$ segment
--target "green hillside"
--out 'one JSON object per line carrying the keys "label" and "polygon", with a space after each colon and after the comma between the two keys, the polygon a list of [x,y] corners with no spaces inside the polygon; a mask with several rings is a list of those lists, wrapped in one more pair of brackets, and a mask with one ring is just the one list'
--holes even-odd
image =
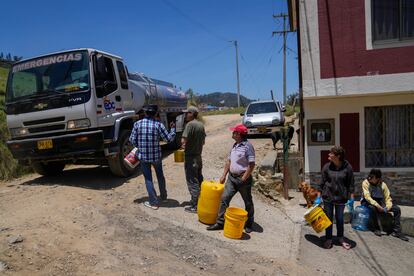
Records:
{"label": "green hillside", "polygon": [[9,70],[9,64],[0,62],[0,180],[8,179],[22,175],[22,174],[31,170],[27,168],[19,166],[17,162],[13,157],[6,145],[6,141],[9,139],[9,135],[7,127],[6,119],[6,115],[3,110],[5,101],[4,97],[5,97],[6,84]]}
{"label": "green hillside", "polygon": [[0,91],[5,91],[5,88],[8,74],[8,70],[9,69],[5,68],[0,67]]}

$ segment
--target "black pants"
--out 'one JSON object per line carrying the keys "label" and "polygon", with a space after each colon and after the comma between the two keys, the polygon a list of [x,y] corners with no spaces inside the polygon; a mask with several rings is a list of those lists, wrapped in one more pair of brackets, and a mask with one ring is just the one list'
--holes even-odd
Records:
{"label": "black pants", "polygon": [[[332,222],[333,223],[334,212],[335,212],[335,216],[337,232],[337,237],[339,238],[343,238],[344,236],[344,212],[345,204],[339,204],[327,202],[324,202],[324,208],[325,212],[328,217]],[[326,231],[326,238],[327,240],[331,240],[333,235],[332,233],[333,231],[333,224],[327,228]]]}
{"label": "black pants", "polygon": [[226,210],[229,206],[231,200],[237,192],[240,192],[245,205],[245,209],[248,213],[248,219],[246,223],[246,227],[251,227],[253,223],[254,219],[254,208],[251,191],[253,181],[251,175],[246,182],[242,183],[241,176],[237,177],[233,177],[233,176],[229,174],[225,186],[224,191],[221,197],[220,209],[218,214],[217,223],[223,225],[224,223],[224,215]]}
{"label": "black pants", "polygon": [[[401,222],[400,224],[401,211],[400,207],[394,204],[393,204],[391,209],[390,210],[393,214],[394,221],[393,224],[393,231],[397,233],[401,233]],[[371,222],[373,226],[375,229],[379,229],[378,221],[378,217],[379,213],[376,207],[375,206],[368,203],[363,204],[370,209],[371,209]]]}

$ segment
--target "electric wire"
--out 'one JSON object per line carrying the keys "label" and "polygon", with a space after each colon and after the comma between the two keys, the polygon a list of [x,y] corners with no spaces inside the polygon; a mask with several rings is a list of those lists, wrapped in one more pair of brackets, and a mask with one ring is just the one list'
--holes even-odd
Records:
{"label": "electric wire", "polygon": [[210,29],[208,28],[198,21],[194,19],[188,15],[175,5],[168,0],[162,0],[165,4],[175,11],[189,22],[197,26],[213,37],[214,37],[219,40],[228,42],[230,40],[220,35],[214,32]]}
{"label": "electric wire", "polygon": [[162,76],[164,78],[181,73],[186,71],[194,67],[195,66],[199,65],[204,62],[211,59],[212,58],[217,56],[223,52],[233,46],[229,45],[227,45],[227,46],[211,54],[192,63],[188,65],[182,67],[169,73]]}

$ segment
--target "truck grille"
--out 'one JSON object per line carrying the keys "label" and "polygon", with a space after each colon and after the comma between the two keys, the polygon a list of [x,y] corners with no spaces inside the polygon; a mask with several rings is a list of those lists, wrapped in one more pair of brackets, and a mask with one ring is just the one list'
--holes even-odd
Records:
{"label": "truck grille", "polygon": [[48,126],[36,127],[30,128],[27,130],[31,133],[47,132],[48,131],[64,130],[65,128],[65,124],[60,124],[58,125],[54,125]]}
{"label": "truck grille", "polygon": [[65,120],[65,117],[63,116],[59,116],[61,117],[46,118],[48,119],[35,120],[31,121],[23,122],[24,126],[28,126],[41,124],[57,122],[60,122]]}

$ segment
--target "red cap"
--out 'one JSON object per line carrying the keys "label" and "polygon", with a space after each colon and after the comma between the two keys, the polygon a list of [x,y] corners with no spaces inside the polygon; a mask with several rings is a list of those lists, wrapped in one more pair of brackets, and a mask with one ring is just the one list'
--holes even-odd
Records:
{"label": "red cap", "polygon": [[236,132],[237,132],[243,135],[247,135],[248,131],[246,127],[242,124],[239,124],[234,127],[230,128],[231,131]]}

